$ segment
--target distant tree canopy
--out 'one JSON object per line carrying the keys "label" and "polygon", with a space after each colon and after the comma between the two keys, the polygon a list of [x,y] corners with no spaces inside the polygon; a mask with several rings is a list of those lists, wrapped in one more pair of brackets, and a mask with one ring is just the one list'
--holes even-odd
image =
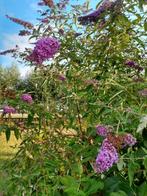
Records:
{"label": "distant tree canopy", "polygon": [[14,88],[16,84],[20,79],[20,73],[18,67],[15,65],[13,64],[9,67],[2,67],[4,66],[0,65],[0,74],[1,75],[0,80],[0,87],[1,91],[3,89],[14,89]]}

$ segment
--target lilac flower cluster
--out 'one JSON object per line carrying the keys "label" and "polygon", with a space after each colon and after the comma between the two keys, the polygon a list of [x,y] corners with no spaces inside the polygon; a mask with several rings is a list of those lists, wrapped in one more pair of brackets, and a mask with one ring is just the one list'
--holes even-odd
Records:
{"label": "lilac flower cluster", "polygon": [[106,137],[107,136],[108,130],[106,126],[101,125],[97,125],[96,128],[97,134],[101,136]]}
{"label": "lilac flower cluster", "polygon": [[126,65],[131,68],[133,68],[139,71],[142,71],[144,69],[135,62],[131,60],[127,60],[125,63],[125,65]]}
{"label": "lilac flower cluster", "polygon": [[8,114],[15,113],[16,112],[15,108],[14,108],[10,106],[4,106],[3,109],[3,114]]}
{"label": "lilac flower cluster", "polygon": [[53,57],[58,51],[60,47],[60,43],[59,42],[56,38],[50,37],[44,37],[42,38],[36,42],[36,45],[33,51],[27,58],[27,60],[33,61],[39,64],[42,64],[43,62],[44,61],[50,59],[48,58],[53,58]]}
{"label": "lilac flower cluster", "polygon": [[21,96],[21,100],[30,104],[34,101],[33,100],[30,94],[22,94]]}
{"label": "lilac flower cluster", "polygon": [[113,166],[113,164],[117,163],[118,161],[118,154],[116,148],[109,142],[107,138],[103,141],[101,148],[100,147],[100,151],[98,155],[97,154],[96,162],[94,166],[95,171],[98,173],[102,173],[106,171]]}
{"label": "lilac flower cluster", "polygon": [[124,146],[132,146],[136,144],[136,141],[137,143],[135,136],[134,138],[131,134],[128,134],[124,135],[124,139],[123,137],[124,142]]}
{"label": "lilac flower cluster", "polygon": [[112,8],[115,4],[115,0],[114,2],[109,0],[104,0],[100,5],[96,11],[92,12],[92,13],[85,16],[79,17],[78,20],[80,23],[80,24],[85,25],[92,22],[95,22],[101,17],[102,13],[103,13],[108,10]]}

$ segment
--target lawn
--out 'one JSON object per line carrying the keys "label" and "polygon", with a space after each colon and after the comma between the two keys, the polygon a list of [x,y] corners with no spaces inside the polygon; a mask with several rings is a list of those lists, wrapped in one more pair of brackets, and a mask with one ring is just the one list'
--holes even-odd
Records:
{"label": "lawn", "polygon": [[0,134],[0,145],[1,143],[0,150],[0,196],[1,196],[2,192],[5,192],[7,185],[6,187],[8,177],[6,172],[3,170],[2,166],[11,159],[16,152],[17,151],[17,147],[16,147],[19,142],[19,140],[18,142],[13,134],[12,134],[9,142],[7,142],[4,134]]}

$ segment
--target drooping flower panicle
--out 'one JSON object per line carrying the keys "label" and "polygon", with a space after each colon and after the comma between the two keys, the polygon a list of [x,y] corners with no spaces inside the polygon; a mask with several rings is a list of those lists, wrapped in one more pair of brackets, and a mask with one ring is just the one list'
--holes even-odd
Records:
{"label": "drooping flower panicle", "polygon": [[92,13],[85,16],[82,16],[78,18],[78,21],[81,23],[79,24],[86,25],[89,23],[98,21],[98,20],[104,12],[112,8],[115,4],[115,2],[118,0],[114,1],[108,0],[104,0],[100,5],[96,11],[92,12]]}
{"label": "drooping flower panicle", "polygon": [[29,94],[22,94],[21,96],[21,100],[30,104],[33,102],[32,96]]}
{"label": "drooping flower panicle", "polygon": [[34,28],[33,24],[29,23],[31,22],[24,21],[20,19],[13,17],[11,17],[7,15],[5,16],[12,21],[25,27],[25,28],[32,29]]}
{"label": "drooping flower panicle", "polygon": [[0,55],[4,55],[16,52],[18,50],[16,49],[11,49],[7,50],[0,52]]}
{"label": "drooping flower panicle", "polygon": [[43,62],[44,61],[50,59],[48,58],[53,58],[54,56],[58,51],[60,47],[60,43],[59,42],[56,38],[50,37],[44,37],[42,38],[36,42],[36,45],[33,51],[27,58],[27,60],[33,61],[39,64],[42,64]]}

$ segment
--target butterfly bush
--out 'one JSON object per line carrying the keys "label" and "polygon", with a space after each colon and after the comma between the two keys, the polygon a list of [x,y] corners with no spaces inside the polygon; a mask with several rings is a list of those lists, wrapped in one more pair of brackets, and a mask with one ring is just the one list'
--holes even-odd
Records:
{"label": "butterfly bush", "polygon": [[58,51],[60,47],[60,43],[59,42],[56,38],[50,37],[44,37],[40,39],[36,42],[36,43],[35,47],[33,51],[27,58],[27,60],[33,61],[39,64],[42,64],[43,62],[44,61],[54,57],[54,56]]}
{"label": "butterfly bush", "polygon": [[30,104],[33,102],[32,96],[29,94],[22,94],[21,96],[21,100]]}
{"label": "butterfly bush", "polygon": [[136,144],[136,142],[137,142],[135,137],[133,137],[133,135],[126,133],[128,134],[124,134],[116,136],[115,134],[111,134],[111,139],[110,141],[110,137],[107,136],[108,132],[107,128],[105,126],[101,125],[98,125],[96,126],[97,134],[104,137],[107,137],[103,140],[102,145],[97,156],[96,161],[94,165],[95,171],[98,173],[102,173],[110,169],[113,165],[113,164],[117,163],[119,159],[118,152],[119,150],[124,148],[125,147],[130,146],[130,147]]}

